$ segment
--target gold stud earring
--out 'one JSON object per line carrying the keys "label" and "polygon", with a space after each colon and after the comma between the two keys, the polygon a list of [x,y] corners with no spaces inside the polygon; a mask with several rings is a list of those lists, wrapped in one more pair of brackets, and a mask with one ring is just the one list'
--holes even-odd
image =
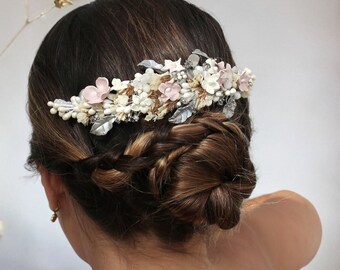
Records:
{"label": "gold stud earring", "polygon": [[57,220],[58,216],[57,212],[59,211],[59,207],[57,207],[54,211],[53,209],[54,214],[52,216],[50,220],[52,221],[50,222],[55,222]]}

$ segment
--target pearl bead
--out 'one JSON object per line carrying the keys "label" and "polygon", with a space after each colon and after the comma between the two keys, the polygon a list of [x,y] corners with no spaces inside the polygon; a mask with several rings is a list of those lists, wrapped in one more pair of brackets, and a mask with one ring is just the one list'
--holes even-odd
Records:
{"label": "pearl bead", "polygon": [[69,112],[65,114],[62,116],[62,118],[65,122],[66,121],[70,119],[72,115],[72,112]]}
{"label": "pearl bead", "polygon": [[193,94],[192,92],[188,92],[184,94],[183,97],[184,98],[186,99],[191,97]]}
{"label": "pearl bead", "polygon": [[189,83],[184,83],[180,85],[182,86],[182,87],[187,89],[191,88],[190,87]]}
{"label": "pearl bead", "polygon": [[110,115],[112,111],[110,110],[112,109],[105,109],[104,112],[105,115]]}
{"label": "pearl bead", "polygon": [[218,91],[214,94],[218,97],[221,97],[223,95],[222,91]]}
{"label": "pearl bead", "polygon": [[61,112],[65,113],[66,112],[70,109],[63,107],[58,107],[58,111]]}
{"label": "pearl bead", "polygon": [[91,116],[92,115],[96,114],[96,110],[95,110],[91,108],[88,112]]}
{"label": "pearl bead", "polygon": [[56,114],[58,112],[55,108],[51,108],[50,111],[51,114]]}

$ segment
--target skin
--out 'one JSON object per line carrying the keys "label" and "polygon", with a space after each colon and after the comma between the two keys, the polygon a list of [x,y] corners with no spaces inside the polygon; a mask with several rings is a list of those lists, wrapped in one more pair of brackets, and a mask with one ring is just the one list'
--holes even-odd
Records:
{"label": "skin", "polygon": [[245,201],[242,207],[241,222],[231,230],[223,231],[212,227],[206,236],[196,235],[180,249],[184,252],[166,249],[153,235],[141,236],[133,243],[119,242],[113,240],[100,230],[83,212],[66,190],[58,176],[50,173],[42,166],[38,166],[42,181],[51,210],[59,208],[58,219],[66,236],[77,254],[95,270],[112,270],[117,269],[124,270],[147,269],[151,270],[162,269],[172,270],[179,269],[239,270],[243,269],[262,270],[291,270],[300,269],[311,261],[319,248],[322,233],[320,219],[313,205],[305,198],[293,192],[285,190],[276,192],[253,199]]}

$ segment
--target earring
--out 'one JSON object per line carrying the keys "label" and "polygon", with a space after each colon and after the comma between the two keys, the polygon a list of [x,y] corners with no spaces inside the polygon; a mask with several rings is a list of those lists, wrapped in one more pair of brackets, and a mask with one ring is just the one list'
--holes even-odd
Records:
{"label": "earring", "polygon": [[52,221],[50,222],[55,222],[57,220],[58,216],[57,212],[59,211],[59,207],[57,207],[54,211],[53,209],[54,214],[52,216],[50,220]]}

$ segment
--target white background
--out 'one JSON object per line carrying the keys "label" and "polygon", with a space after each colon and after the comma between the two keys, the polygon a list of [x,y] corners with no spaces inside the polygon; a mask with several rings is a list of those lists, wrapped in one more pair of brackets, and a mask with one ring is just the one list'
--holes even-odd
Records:
{"label": "white background", "polygon": [[[313,202],[319,212],[323,225],[323,238],[321,247],[315,259],[304,270],[340,270],[340,213],[339,209],[340,135],[340,88],[340,59],[339,55],[340,41],[339,29],[340,23],[340,0],[287,0],[283,1],[253,0],[234,1],[228,0],[191,0],[196,4],[211,12],[222,24],[238,66],[251,68],[258,77],[251,99],[251,108],[255,130],[252,145],[252,155],[258,171],[258,185],[254,192],[254,196],[282,189],[291,189],[303,195]],[[77,0],[73,6],[54,11],[43,19],[29,25],[0,60],[0,218],[5,224],[4,236],[0,240],[0,270],[19,270],[90,269],[73,252],[57,223],[52,225],[49,220],[51,215],[38,178],[32,176],[23,168],[28,151],[28,142],[30,135],[30,128],[25,111],[28,72],[36,51],[45,34],[61,16],[77,6],[89,1]],[[0,48],[2,48],[24,21],[23,0],[0,0]],[[41,0],[32,0],[31,15],[51,6],[53,1]]]}

